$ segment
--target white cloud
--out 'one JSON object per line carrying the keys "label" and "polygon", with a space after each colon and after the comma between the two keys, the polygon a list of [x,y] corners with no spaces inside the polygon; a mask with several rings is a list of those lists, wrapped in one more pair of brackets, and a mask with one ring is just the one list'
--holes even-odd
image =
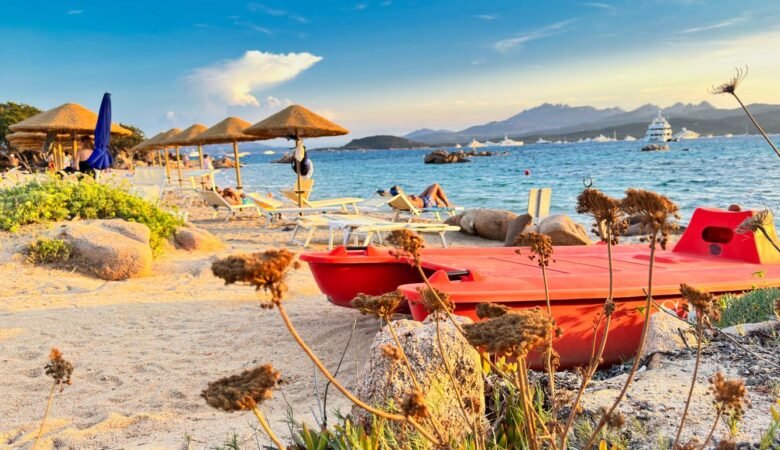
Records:
{"label": "white cloud", "polygon": [[390,0],[386,0],[381,3],[381,6],[387,7],[392,5],[392,1]]}
{"label": "white cloud", "polygon": [[680,33],[685,34],[696,33],[700,32],[728,27],[746,21],[749,17],[745,15],[726,20],[713,24],[690,28],[685,30],[680,31]]}
{"label": "white cloud", "polygon": [[616,8],[613,5],[605,3],[597,2],[583,2],[585,3],[580,3],[581,6],[584,6],[592,8],[604,10],[610,12],[615,12]]}
{"label": "white cloud", "polygon": [[173,111],[170,110],[165,113],[164,118],[169,121],[174,121],[178,115]]}
{"label": "white cloud", "polygon": [[257,3],[250,3],[248,7],[250,11],[255,12],[261,12],[267,15],[275,17],[286,17],[291,20],[296,21],[300,23],[308,23],[308,19],[304,17],[288,11],[280,9],[270,8],[263,4]]}
{"label": "white cloud", "polygon": [[281,109],[292,105],[292,100],[285,98],[287,99],[282,100],[272,96],[266,96],[265,102],[267,107],[273,109]]}
{"label": "white cloud", "polygon": [[507,53],[529,42],[565,32],[567,26],[576,21],[576,19],[571,19],[569,20],[563,21],[529,32],[519,35],[515,37],[501,40],[494,43],[493,48],[500,53]]}
{"label": "white cloud", "polygon": [[475,16],[477,18],[488,21],[496,20],[498,17],[498,15],[496,14],[480,14]]}
{"label": "white cloud", "polygon": [[84,13],[84,10],[70,10],[65,14],[70,15],[79,15]]}
{"label": "white cloud", "polygon": [[368,6],[366,3],[358,3],[353,6],[353,9],[357,11],[365,10]]}
{"label": "white cloud", "polygon": [[253,23],[240,20],[234,20],[234,26],[242,27],[250,31],[261,33],[269,36],[273,36],[273,31],[265,27],[257,25]]}
{"label": "white cloud", "polygon": [[250,50],[239,58],[231,60],[225,60],[203,68],[196,69],[186,77],[186,81],[201,94],[210,97],[218,97],[228,105],[243,105],[260,106],[260,102],[251,92],[266,89],[292,79],[318,62],[323,58],[307,52],[297,53],[279,54]]}

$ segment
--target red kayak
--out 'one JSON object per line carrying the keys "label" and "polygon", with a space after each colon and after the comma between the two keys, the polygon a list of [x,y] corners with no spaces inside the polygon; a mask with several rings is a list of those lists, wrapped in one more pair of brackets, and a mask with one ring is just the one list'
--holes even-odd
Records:
{"label": "red kayak", "polygon": [[[733,231],[745,219],[752,216],[752,211],[734,212],[700,207],[695,212],[687,229],[673,250],[657,250],[654,267],[653,298],[667,308],[682,313],[679,283],[717,294],[743,292],[757,286],[780,286],[780,255],[762,234],[738,234]],[[448,294],[456,306],[454,313],[476,319],[475,311],[477,303],[496,302],[515,308],[546,307],[541,269],[528,258],[528,249],[499,247],[486,248],[423,249],[421,264],[434,287]],[[554,341],[554,346],[561,356],[561,367],[568,367],[587,364],[591,357],[594,327],[608,293],[609,275],[606,245],[557,247],[547,271],[553,316],[563,331],[562,336]],[[327,253],[304,253],[300,258],[307,262],[321,290],[336,305],[349,307],[352,299],[359,293],[376,295],[398,289],[407,297],[413,318],[420,321],[428,315],[419,302],[418,288],[425,286],[416,271],[405,258],[398,259],[387,249],[371,247],[352,250],[341,246]],[[604,356],[606,365],[634,357],[640,336],[643,316],[638,308],[644,305],[649,263],[648,244],[616,245],[613,249],[615,311]],[[767,230],[777,243],[777,239],[772,228]]]}

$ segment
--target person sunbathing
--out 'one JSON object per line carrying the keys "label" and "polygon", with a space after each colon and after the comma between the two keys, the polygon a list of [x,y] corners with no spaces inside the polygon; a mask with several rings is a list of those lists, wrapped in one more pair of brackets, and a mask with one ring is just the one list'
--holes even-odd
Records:
{"label": "person sunbathing", "polygon": [[244,203],[245,195],[237,190],[233,188],[229,188],[221,189],[218,187],[216,187],[216,192],[224,198],[229,204],[234,205],[240,205]]}
{"label": "person sunbathing", "polygon": [[[410,202],[414,207],[422,209],[426,208],[445,207],[451,207],[453,206],[449,201],[446,195],[441,187],[438,183],[434,183],[426,188],[420,195],[407,195],[400,186],[396,185],[389,189],[389,195],[394,196],[402,194],[406,195]],[[379,191],[380,195],[388,195],[383,191]]]}

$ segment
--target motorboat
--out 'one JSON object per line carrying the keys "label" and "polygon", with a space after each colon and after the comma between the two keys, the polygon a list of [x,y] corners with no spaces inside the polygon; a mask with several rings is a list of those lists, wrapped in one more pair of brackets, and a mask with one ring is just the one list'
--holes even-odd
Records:
{"label": "motorboat", "polygon": [[[679,290],[681,282],[714,294],[739,293],[750,290],[757,284],[768,287],[780,287],[780,254],[767,239],[778,242],[774,227],[767,227],[769,238],[760,233],[738,233],[734,230],[754,213],[749,210],[735,212],[712,208],[697,208],[687,228],[673,249],[655,251],[652,297],[661,305],[685,317],[685,309]],[[476,307],[479,303],[492,302],[518,309],[546,306],[544,286],[541,271],[536,262],[530,260],[527,248],[497,247],[463,247],[439,249],[422,249],[421,266],[433,287],[447,294],[455,305],[454,313],[476,320]],[[594,329],[608,294],[609,268],[606,244],[584,246],[561,246],[555,248],[553,261],[547,269],[552,314],[564,333],[553,342],[563,368],[587,364],[591,357]],[[307,263],[321,291],[336,305],[348,307],[358,293],[377,295],[399,289],[408,300],[408,309],[415,320],[423,320],[428,314],[420,302],[420,290],[426,286],[408,258],[399,257],[386,248],[369,246],[357,248],[340,247],[328,252],[303,253],[300,258]],[[616,306],[604,355],[605,364],[616,363],[634,356],[640,339],[650,256],[648,244],[619,244],[613,247],[614,299]]]}
{"label": "motorboat", "polygon": [[672,129],[669,123],[662,115],[660,109],[656,118],[651,123],[648,128],[645,138],[645,142],[655,143],[659,142],[664,143],[672,140]]}

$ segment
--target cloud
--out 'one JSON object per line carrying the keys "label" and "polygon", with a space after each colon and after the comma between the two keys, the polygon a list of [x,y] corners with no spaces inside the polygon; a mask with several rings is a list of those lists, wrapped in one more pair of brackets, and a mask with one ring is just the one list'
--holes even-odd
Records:
{"label": "cloud", "polygon": [[579,5],[583,6],[602,10],[611,14],[615,13],[617,9],[614,5],[598,2],[584,2]]}
{"label": "cloud", "polygon": [[274,35],[273,31],[265,27],[257,25],[253,23],[240,20],[234,20],[233,24],[238,27],[242,27],[250,31],[264,34],[270,36]]}
{"label": "cloud", "polygon": [[84,10],[70,10],[65,14],[70,15],[80,15],[84,13]]}
{"label": "cloud", "polygon": [[260,102],[251,92],[266,89],[292,79],[315,64],[323,59],[308,52],[279,54],[250,50],[238,59],[226,60],[195,70],[184,78],[188,83],[199,92],[208,97],[218,97],[228,105],[243,105],[260,106]]}
{"label": "cloud", "polygon": [[576,21],[576,19],[569,19],[569,20],[558,22],[553,24],[527,33],[521,34],[515,37],[501,40],[494,43],[493,45],[493,49],[500,53],[507,53],[529,42],[537,40],[565,32],[567,26]]}
{"label": "cloud", "polygon": [[392,1],[390,0],[384,0],[380,5],[385,7],[390,6],[392,5]]}
{"label": "cloud", "polygon": [[272,96],[267,96],[265,100],[265,104],[268,108],[273,109],[281,109],[292,105],[292,101],[286,98],[282,100]]}
{"label": "cloud", "polygon": [[164,116],[165,120],[169,121],[173,121],[176,119],[177,115],[174,111],[170,110],[164,114]]}
{"label": "cloud", "polygon": [[332,110],[326,109],[318,109],[314,111],[314,112],[331,121],[335,121],[336,119],[336,115]]}
{"label": "cloud", "polygon": [[746,21],[749,17],[745,15],[737,17],[713,24],[690,28],[681,31],[678,33],[685,34],[697,33],[699,32],[717,29],[729,27],[736,24]]}
{"label": "cloud", "polygon": [[275,17],[285,17],[291,20],[304,24],[309,22],[307,18],[285,10],[272,8],[266,6],[266,5],[258,3],[250,3],[248,7],[250,11],[255,12],[261,12],[267,15]]}
{"label": "cloud", "polygon": [[488,21],[496,20],[499,16],[496,14],[481,14],[474,16],[477,18]]}
{"label": "cloud", "polygon": [[352,9],[356,11],[366,10],[365,9],[369,6],[365,3],[357,3],[359,4],[355,4]]}

